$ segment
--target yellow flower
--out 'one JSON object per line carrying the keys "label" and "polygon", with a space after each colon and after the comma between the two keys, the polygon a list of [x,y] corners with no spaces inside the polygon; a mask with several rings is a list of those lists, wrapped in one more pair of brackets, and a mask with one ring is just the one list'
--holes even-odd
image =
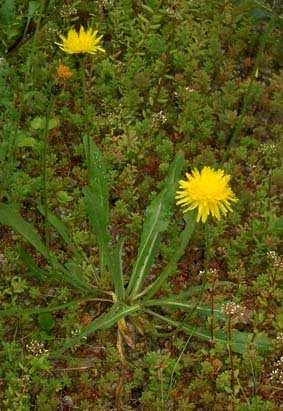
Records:
{"label": "yellow flower", "polygon": [[67,34],[67,38],[61,35],[60,36],[62,43],[57,43],[61,49],[67,53],[71,54],[80,53],[87,53],[94,54],[99,51],[104,52],[106,51],[100,46],[100,41],[102,36],[97,37],[97,32],[90,28],[86,30],[81,25],[79,32],[73,29],[70,29]]}
{"label": "yellow flower", "polygon": [[60,64],[57,68],[56,72],[56,76],[58,80],[62,80],[63,81],[68,79],[72,76],[72,72],[69,67],[63,64]]}
{"label": "yellow flower", "polygon": [[204,167],[200,172],[196,169],[192,171],[192,174],[186,173],[187,180],[180,180],[179,182],[180,190],[176,193],[177,204],[179,204],[183,207],[185,207],[184,212],[198,208],[197,222],[201,221],[204,223],[210,213],[214,217],[216,217],[219,221],[221,212],[226,215],[228,211],[232,211],[230,206],[230,202],[234,202],[238,200],[229,185],[230,177],[229,175],[225,175],[223,170],[214,170],[209,167]]}

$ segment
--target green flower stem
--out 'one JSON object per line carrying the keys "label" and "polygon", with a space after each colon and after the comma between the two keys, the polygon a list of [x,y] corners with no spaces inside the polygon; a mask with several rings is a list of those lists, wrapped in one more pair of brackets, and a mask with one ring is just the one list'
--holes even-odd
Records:
{"label": "green flower stem", "polygon": [[212,343],[214,341],[214,337],[215,321],[214,315],[215,313],[215,304],[214,299],[215,285],[215,281],[212,282],[211,293],[211,314],[210,323],[211,339]]}
{"label": "green flower stem", "polygon": [[81,72],[82,83],[83,101],[83,108],[85,109],[87,105],[87,79],[86,75],[87,61],[87,55],[83,54],[85,55],[80,56],[81,58]]}
{"label": "green flower stem", "polygon": [[170,394],[172,388],[175,381],[174,375],[175,375],[178,365],[180,362],[182,358],[182,357],[186,350],[191,340],[192,336],[193,335],[190,335],[184,345],[175,363],[172,371],[170,377],[169,387],[168,388],[166,398],[168,402]]}
{"label": "green flower stem", "polygon": [[[37,55],[37,51],[36,50],[38,46],[37,41],[38,43],[38,36],[41,28],[41,24],[43,19],[44,13],[47,9],[49,5],[49,0],[44,0],[40,2],[39,8],[36,7],[36,13],[32,13],[32,15],[28,17],[26,27],[25,27],[21,43],[26,36],[31,22],[35,21],[35,32],[34,32],[31,44],[31,51],[28,57],[27,63],[28,67],[25,74],[25,82],[27,82],[29,73],[32,73],[33,77],[33,84],[34,82],[34,76],[38,66],[38,60],[36,59]],[[37,3],[35,2],[29,2],[32,3]]]}
{"label": "green flower stem", "polygon": [[231,371],[231,388],[233,395],[233,400],[232,405],[234,411],[235,408],[234,400],[235,396],[235,377],[234,362],[232,348],[232,326],[231,322],[232,322],[231,316],[229,316],[228,319],[228,341],[227,345],[230,363]]}
{"label": "green flower stem", "polygon": [[[83,111],[86,109],[87,105],[87,79],[86,75],[87,61],[87,54],[83,54],[79,56],[80,60],[79,62],[80,64],[80,69],[81,67],[80,73],[82,88],[82,94],[83,92],[82,100],[83,104],[82,105]],[[91,183],[91,145],[90,136],[85,129],[87,135],[86,142],[86,158],[88,174],[88,180],[89,186]],[[102,261],[102,258],[99,259],[100,263],[100,273],[104,273],[105,271],[105,266]],[[95,280],[98,285],[99,281],[99,280],[95,272],[94,274]],[[89,244],[91,244],[91,235],[89,232]]]}
{"label": "green flower stem", "polygon": [[43,139],[42,162],[42,202],[44,210],[44,233],[45,245],[49,251],[49,246],[50,240],[48,230],[49,225],[48,218],[48,204],[47,181],[47,164],[48,144],[49,122],[54,103],[55,98],[52,92],[52,86],[50,92],[50,97],[46,112],[45,119],[43,134]]}
{"label": "green flower stem", "polygon": [[[80,68],[79,72],[80,72],[82,91],[82,113],[85,117],[85,112],[84,112],[87,106],[87,79],[86,75],[87,59],[87,55],[85,54],[81,54],[77,57],[79,58],[78,63]],[[89,140],[90,138],[88,134],[88,142],[87,161],[87,165],[89,174],[90,176],[90,160],[91,162],[90,144]]]}

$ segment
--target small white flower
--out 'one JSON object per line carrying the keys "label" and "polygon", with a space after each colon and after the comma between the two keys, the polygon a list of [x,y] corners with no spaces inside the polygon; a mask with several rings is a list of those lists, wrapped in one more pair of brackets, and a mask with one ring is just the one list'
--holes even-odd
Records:
{"label": "small white flower", "polygon": [[26,344],[26,348],[29,353],[36,357],[37,357],[48,354],[48,350],[44,348],[44,344],[43,343],[36,340],[30,340],[32,341],[28,344]]}

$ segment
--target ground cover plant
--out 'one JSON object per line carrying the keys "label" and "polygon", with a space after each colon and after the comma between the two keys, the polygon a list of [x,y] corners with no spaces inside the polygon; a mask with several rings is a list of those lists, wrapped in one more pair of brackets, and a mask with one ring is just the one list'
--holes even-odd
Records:
{"label": "ground cover plant", "polygon": [[0,152],[0,251],[1,283],[0,408],[4,410],[273,410],[280,409],[283,377],[282,336],[280,236],[282,232],[279,204],[282,175],[281,163],[282,59],[281,41],[282,19],[279,3],[251,1],[93,1],[30,1],[4,0],[0,6],[0,115],[1,129]]}

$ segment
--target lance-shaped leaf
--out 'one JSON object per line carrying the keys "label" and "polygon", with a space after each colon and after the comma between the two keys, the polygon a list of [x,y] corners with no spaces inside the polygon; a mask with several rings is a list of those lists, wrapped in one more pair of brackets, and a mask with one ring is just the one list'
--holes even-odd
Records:
{"label": "lance-shaped leaf", "polygon": [[12,229],[18,233],[38,251],[42,255],[49,261],[50,255],[49,251],[45,245],[42,241],[39,235],[32,225],[24,220],[22,216],[16,211],[11,207],[5,204],[0,204],[0,222],[1,224],[10,226]]}
{"label": "lance-shaped leaf", "polygon": [[67,349],[81,342],[82,338],[86,337],[91,334],[99,330],[103,329],[107,329],[111,327],[115,324],[120,320],[126,317],[139,311],[141,307],[137,304],[132,306],[127,306],[116,303],[107,311],[82,330],[79,334],[73,337],[66,341],[62,347],[59,352]]}
{"label": "lance-shaped leaf", "polygon": [[[189,303],[183,300],[178,299],[177,295],[170,298],[164,298],[149,300],[144,303],[144,306],[148,307],[153,306],[158,306],[166,308],[171,308],[180,309],[185,311],[196,312],[205,316],[208,316],[212,314],[211,307],[206,305]],[[221,319],[225,319],[226,317],[220,308],[214,308],[213,313],[216,318]]]}
{"label": "lance-shaped leaf", "polygon": [[122,302],[125,298],[125,292],[123,276],[122,254],[123,247],[124,241],[125,240],[121,239],[120,240],[114,248],[111,254],[111,269],[112,279],[115,291],[118,301]]}
{"label": "lance-shaped leaf", "polygon": [[104,270],[107,265],[110,270],[109,244],[110,236],[108,232],[105,213],[101,207],[100,209],[101,204],[99,199],[95,192],[88,188],[84,189],[84,197],[86,210],[91,224],[93,228],[99,248],[100,266],[101,271],[105,271]]}
{"label": "lance-shaped leaf", "polygon": [[22,248],[19,249],[19,254],[22,260],[28,269],[28,273],[31,277],[36,278],[41,281],[46,281],[48,278],[48,273],[39,267],[37,265],[34,261],[31,255]]}
{"label": "lance-shaped leaf", "polygon": [[153,283],[149,285],[146,289],[136,296],[136,299],[144,295],[146,296],[146,300],[152,298],[170,276],[174,275],[177,269],[177,264],[178,262],[185,252],[188,244],[194,231],[196,223],[196,217],[195,212],[191,212],[185,215],[186,225],[183,231],[181,232],[180,237],[179,244],[169,262],[166,266],[161,272]]}
{"label": "lance-shaped leaf", "polygon": [[14,316],[19,318],[23,316],[45,313],[63,310],[70,308],[70,307],[79,306],[80,303],[85,301],[85,299],[79,299],[81,300],[76,300],[56,306],[54,306],[50,305],[43,308],[39,308],[27,309],[24,307],[17,307],[9,309],[4,310],[0,310],[0,318],[3,317],[7,317]]}
{"label": "lance-shaped leaf", "polygon": [[69,232],[67,227],[62,220],[58,218],[55,214],[48,209],[46,211],[42,204],[38,204],[38,209],[39,211],[47,220],[54,228],[57,232],[63,239],[65,242],[70,248],[73,253],[77,258],[86,260],[87,258],[82,251],[78,250]]}
{"label": "lance-shaped leaf", "polygon": [[[80,290],[89,291],[93,289],[83,280],[82,276],[69,272],[57,259],[55,255],[50,252],[41,239],[41,238],[31,223],[26,222],[20,214],[11,207],[5,204],[0,204],[0,223],[9,226],[18,233],[39,252],[42,256],[46,258],[52,269],[52,273],[50,277],[59,281],[63,281]],[[33,266],[32,271],[38,278],[39,271],[35,272],[35,267]],[[25,254],[26,261],[30,261]]]}
{"label": "lance-shaped leaf", "polygon": [[89,136],[84,136],[84,147],[87,160],[89,176],[89,187],[84,190],[86,210],[90,220],[99,247],[100,257],[100,264],[101,270],[104,270],[105,266],[109,264],[109,244],[110,238],[108,230],[109,220],[109,197],[107,181],[107,172],[105,163],[101,153]]}
{"label": "lance-shaped leaf", "polygon": [[146,211],[144,224],[137,258],[134,265],[127,291],[127,293],[132,298],[137,295],[144,279],[149,272],[159,249],[161,235],[166,229],[169,223],[172,213],[171,209],[175,196],[177,181],[179,180],[182,169],[184,165],[184,156],[182,152],[179,152],[176,156],[171,166],[167,177],[164,183],[164,187],[160,194],[157,195],[148,207]]}
{"label": "lance-shaped leaf", "polygon": [[63,221],[59,219],[56,215],[49,210],[45,210],[43,205],[42,204],[38,204],[37,209],[38,207],[39,212],[45,217],[51,225],[55,228],[58,233],[64,240],[68,245],[73,245],[72,241],[67,228]]}
{"label": "lance-shaped leaf", "polygon": [[[263,354],[270,350],[270,340],[264,335],[254,335],[250,333],[242,332],[234,330],[231,334],[231,347],[234,352],[241,354],[250,346],[256,347],[257,351]],[[188,335],[195,336],[203,340],[211,341],[211,331],[206,329],[201,328],[196,326],[191,326],[187,324],[173,320],[166,316],[161,315],[151,310],[147,310],[148,313],[161,320],[169,324],[174,327],[187,333]],[[219,342],[227,345],[229,343],[226,332],[219,330],[214,332],[214,342]]]}

